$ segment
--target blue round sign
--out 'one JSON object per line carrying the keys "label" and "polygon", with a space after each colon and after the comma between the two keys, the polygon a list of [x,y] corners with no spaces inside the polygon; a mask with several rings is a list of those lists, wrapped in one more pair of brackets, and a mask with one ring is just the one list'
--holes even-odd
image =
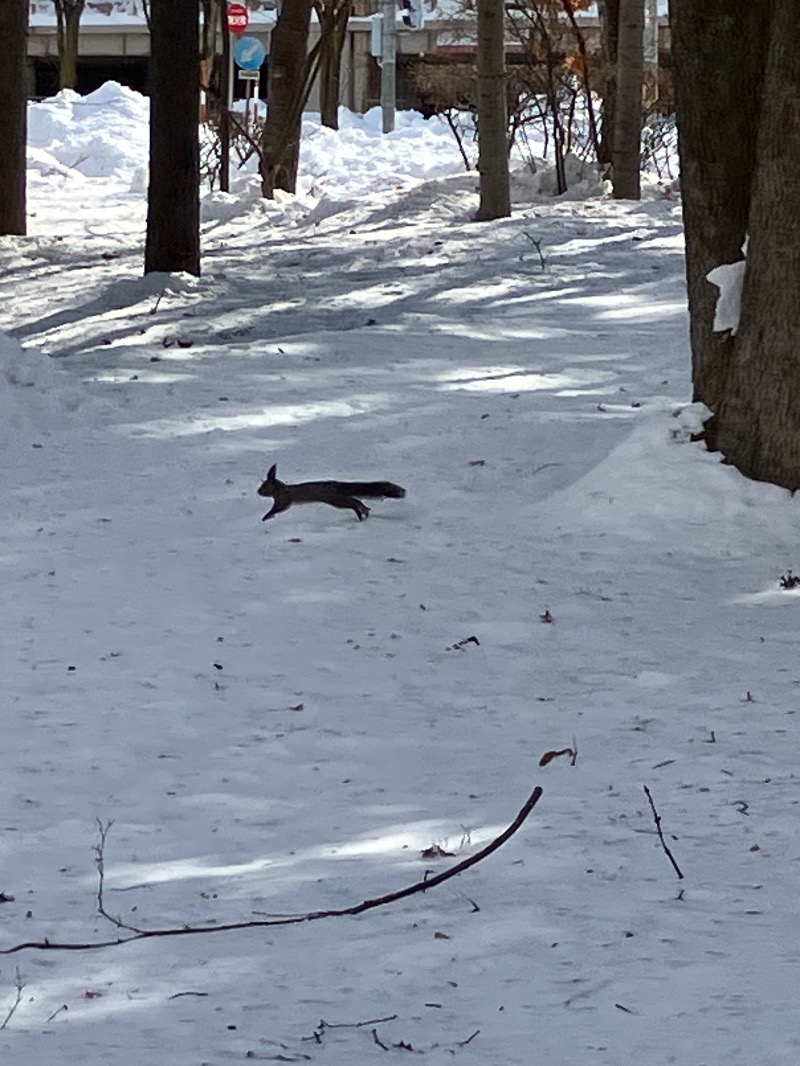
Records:
{"label": "blue round sign", "polygon": [[266,58],[266,50],[261,41],[254,37],[244,36],[237,40],[234,49],[234,59],[238,67],[243,70],[252,71],[258,71]]}

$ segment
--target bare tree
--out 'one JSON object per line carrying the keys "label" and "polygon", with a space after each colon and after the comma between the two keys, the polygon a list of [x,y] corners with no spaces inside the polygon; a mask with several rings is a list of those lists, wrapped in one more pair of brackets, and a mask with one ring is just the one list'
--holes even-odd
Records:
{"label": "bare tree", "polygon": [[262,194],[271,199],[276,189],[294,192],[296,187],[303,110],[309,94],[312,78],[312,66],[316,58],[308,53],[308,45],[312,0],[293,0],[283,4],[271,39],[271,52],[269,61],[268,112],[263,131],[261,163]]}
{"label": "bare tree", "polygon": [[199,103],[199,0],[150,0],[151,34],[150,90],[151,96],[149,178],[145,273],[156,271],[184,271],[200,275],[199,206],[199,150],[198,127]]}
{"label": "bare tree", "polygon": [[[800,106],[800,49],[800,4],[795,0],[754,6],[749,0],[672,0],[670,6],[680,153],[695,396],[711,409],[714,417],[706,423],[706,442],[748,477],[769,481],[792,490],[800,489],[800,361],[796,352],[800,330]],[[706,278],[713,267],[741,259],[746,237],[748,241],[738,331],[714,333],[715,290]]]}
{"label": "bare tree", "polygon": [[74,88],[77,80],[77,64],[79,48],[79,27],[86,0],[53,0],[56,11],[57,37],[57,46],[59,58],[59,88]]}
{"label": "bare tree", "polygon": [[26,231],[26,138],[27,96],[26,59],[29,5],[27,0],[1,0],[0,5],[0,40],[5,48],[0,70],[0,192],[0,235],[24,235]]}
{"label": "bare tree", "polygon": [[341,62],[348,22],[353,7],[352,0],[314,0],[314,6],[320,29],[319,83],[321,124],[332,129],[338,129],[338,112],[341,90]]}
{"label": "bare tree", "polygon": [[505,54],[505,5],[503,0],[477,0],[478,47],[477,52],[478,87],[478,113],[480,200],[476,220],[483,221],[509,216],[511,212],[508,147]]}
{"label": "bare tree", "polygon": [[614,128],[612,181],[614,198],[639,199],[641,194],[640,177],[641,147],[641,135],[643,120],[642,86],[643,82],[644,6],[644,0],[619,0],[619,19],[617,45],[617,59]]}
{"label": "bare tree", "polygon": [[605,168],[611,167],[612,161],[615,114],[617,51],[620,0],[598,0],[598,12],[600,24],[600,60],[602,75],[600,81],[602,101],[602,120],[598,150],[598,163]]}

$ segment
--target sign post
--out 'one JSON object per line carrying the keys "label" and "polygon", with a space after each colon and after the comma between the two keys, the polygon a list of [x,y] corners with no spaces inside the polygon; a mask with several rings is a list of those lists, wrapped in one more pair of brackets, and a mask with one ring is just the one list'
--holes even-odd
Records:
{"label": "sign post", "polygon": [[248,9],[244,4],[238,3],[229,3],[227,9],[227,20],[229,29],[232,34],[240,34],[245,32],[249,23],[249,13]]}
{"label": "sign post", "polygon": [[250,102],[253,85],[258,83],[260,76],[260,69],[266,57],[266,49],[258,38],[247,36],[243,36],[238,39],[234,48],[234,58],[239,69],[239,76],[246,81],[246,97],[245,126],[249,123]]}
{"label": "sign post", "polygon": [[243,3],[228,3],[224,0],[220,0],[223,13],[221,29],[222,43],[222,67],[223,71],[222,100],[219,131],[221,146],[220,171],[220,191],[230,192],[230,157],[231,123],[230,116],[233,105],[234,73],[234,61],[231,38],[245,32],[249,22],[249,11]]}

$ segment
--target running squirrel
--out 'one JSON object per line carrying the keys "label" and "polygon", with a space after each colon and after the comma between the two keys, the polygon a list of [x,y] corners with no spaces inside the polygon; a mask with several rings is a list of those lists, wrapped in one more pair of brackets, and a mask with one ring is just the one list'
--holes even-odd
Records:
{"label": "running squirrel", "polygon": [[288,509],[294,504],[320,502],[339,508],[351,508],[361,522],[371,511],[358,497],[375,498],[403,498],[406,494],[406,489],[387,481],[365,482],[350,482],[329,480],[287,484],[277,479],[277,469],[275,464],[270,467],[265,479],[257,490],[258,495],[274,500],[272,507],[261,519],[265,521]]}

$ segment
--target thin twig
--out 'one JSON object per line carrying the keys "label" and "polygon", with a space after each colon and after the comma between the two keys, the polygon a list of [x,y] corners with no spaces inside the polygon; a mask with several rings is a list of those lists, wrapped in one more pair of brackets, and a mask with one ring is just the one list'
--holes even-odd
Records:
{"label": "thin twig", "polygon": [[683,879],[684,876],[665,840],[663,832],[661,828],[661,818],[657,811],[649,788],[645,784],[644,789],[647,796],[653,815],[659,840],[679,879]]}
{"label": "thin twig", "polygon": [[386,1051],[390,1050],[388,1045],[384,1044],[380,1039],[377,1032],[377,1028],[373,1028],[371,1031],[373,1038],[375,1044],[379,1047]]}
{"label": "thin twig", "polygon": [[481,1030],[479,1029],[472,1033],[469,1037],[464,1040],[458,1042],[456,1046],[461,1047],[468,1045],[473,1040],[480,1034]]}
{"label": "thin twig", "polygon": [[328,1023],[323,1018],[310,1036],[300,1038],[304,1041],[314,1040],[318,1044],[322,1042],[322,1036],[326,1030],[351,1028],[355,1029],[379,1024],[397,1020],[399,1016],[397,1014],[371,1019],[353,1023]]}
{"label": "thin twig", "polygon": [[541,239],[534,238],[531,234],[524,230],[522,232],[524,236],[528,238],[534,246],[537,252],[542,270],[544,271],[546,267],[546,260],[541,251]]}
{"label": "thin twig", "polygon": [[125,923],[119,918],[111,915],[106,909],[104,899],[105,877],[104,857],[107,835],[114,823],[112,819],[105,823],[97,818],[96,822],[98,829],[98,842],[94,847],[96,868],[98,873],[97,902],[97,912],[118,928],[126,929],[135,934],[138,929]]}
{"label": "thin twig", "polygon": [[22,993],[25,985],[21,978],[18,967],[15,971],[15,982],[16,994],[15,999],[8,1011],[0,1027],[0,1031],[4,1030],[20,1005],[22,998]]}
{"label": "thin twig", "polygon": [[154,315],[157,313],[160,304],[166,293],[166,285],[159,294],[154,305],[150,310],[149,314]]}
{"label": "thin twig", "polygon": [[128,931],[130,935],[102,941],[90,942],[29,941],[0,950],[0,955],[11,955],[24,950],[57,951],[84,951],[113,947],[139,940],[236,931],[247,929],[293,925],[331,918],[359,915],[373,909],[393,903],[437,886],[482,861],[508,841],[523,824],[543,794],[542,787],[536,786],[513,821],[505,830],[479,851],[439,874],[415,883],[402,889],[344,908],[309,912],[277,919],[259,919],[204,926],[187,925],[154,929],[144,929],[128,925],[102,911],[102,915],[118,928]]}

